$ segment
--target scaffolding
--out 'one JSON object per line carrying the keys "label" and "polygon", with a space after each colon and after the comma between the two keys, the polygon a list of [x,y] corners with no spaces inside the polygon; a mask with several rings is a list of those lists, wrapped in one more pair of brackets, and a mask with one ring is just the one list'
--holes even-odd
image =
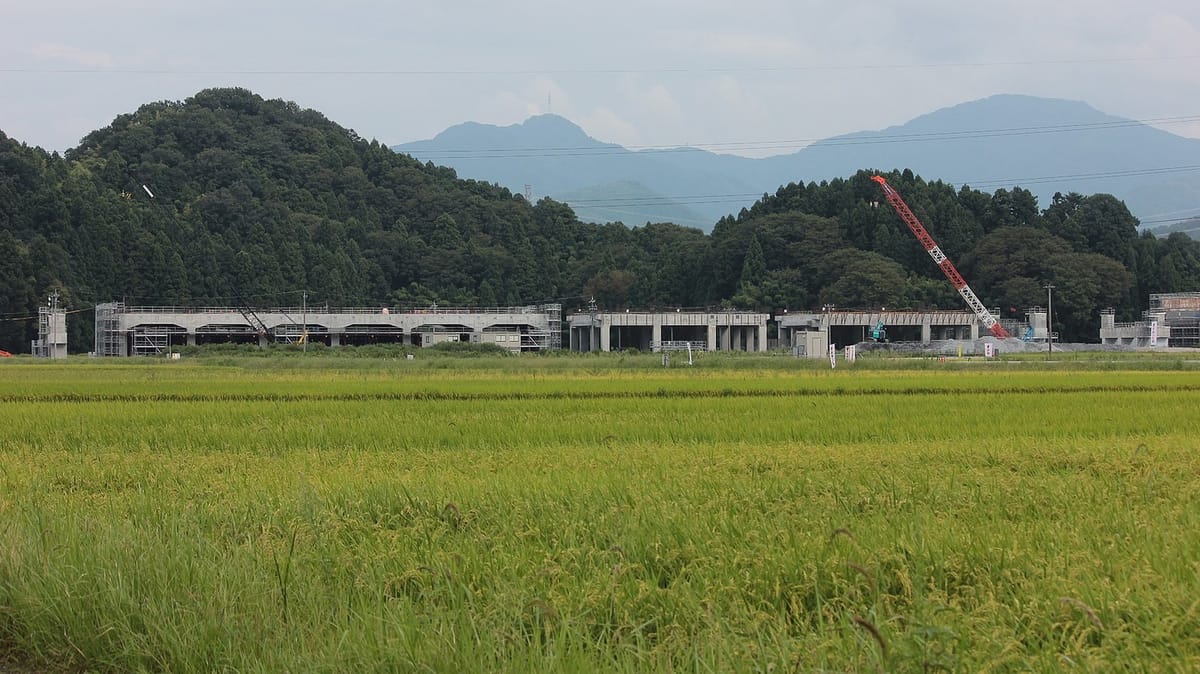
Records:
{"label": "scaffolding", "polygon": [[38,326],[38,339],[31,341],[31,353],[36,357],[55,359],[67,357],[67,344],[66,311],[59,306],[60,295],[55,292],[50,295],[47,305],[39,307]]}
{"label": "scaffolding", "polygon": [[561,349],[562,343],[562,331],[561,327],[562,309],[561,304],[542,304],[539,309],[546,314],[548,323],[547,332],[549,333],[547,341],[542,344],[536,346],[537,350],[554,349],[554,350]]}
{"label": "scaffolding", "polygon": [[1200,315],[1200,292],[1192,292],[1188,293],[1163,293],[1150,295],[1150,312],[1161,311],[1171,313],[1176,312],[1194,315]]}
{"label": "scaffolding", "polygon": [[125,305],[122,301],[97,304],[95,311],[95,355],[102,357],[124,356],[128,355],[126,349],[126,339],[120,328],[120,314],[124,313]]}
{"label": "scaffolding", "polygon": [[[120,301],[96,305],[95,352],[97,356],[150,356],[164,353],[177,346],[206,344],[216,342],[256,342],[262,347],[274,342],[292,344],[317,340],[332,346],[383,343],[403,343],[426,347],[447,341],[478,343],[489,337],[511,351],[539,351],[562,348],[562,304],[548,304],[517,307],[469,308],[432,307],[417,309],[382,307],[287,307],[253,308],[245,306],[219,307],[169,307],[128,306]],[[497,338],[500,332],[505,333],[503,341]]]}
{"label": "scaffolding", "polygon": [[1175,322],[1171,323],[1170,329],[1169,346],[1176,347],[1200,348],[1200,318],[1192,318],[1190,319],[1179,319]]}
{"label": "scaffolding", "polygon": [[1147,313],[1148,317],[1155,315],[1161,316],[1170,329],[1168,340],[1169,346],[1195,348],[1200,347],[1200,292],[1186,292],[1182,293],[1150,294],[1150,307]]}
{"label": "scaffolding", "polygon": [[140,325],[130,332],[130,337],[132,341],[131,350],[133,356],[152,356],[165,355],[185,344],[187,339],[186,331],[178,326],[170,325]]}

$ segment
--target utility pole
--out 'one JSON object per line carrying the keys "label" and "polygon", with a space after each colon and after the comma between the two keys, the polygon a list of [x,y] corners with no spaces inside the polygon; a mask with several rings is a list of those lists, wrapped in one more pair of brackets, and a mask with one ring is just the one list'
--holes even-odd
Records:
{"label": "utility pole", "polygon": [[1053,342],[1052,317],[1053,313],[1052,308],[1052,292],[1055,287],[1053,284],[1048,283],[1044,286],[1047,290],[1048,297],[1047,318],[1047,331],[1048,345],[1047,360],[1050,360],[1053,348]]}
{"label": "utility pole", "polygon": [[596,324],[597,304],[593,295],[589,300],[588,305],[590,317],[589,340],[589,351],[599,350],[598,345],[600,337],[600,329]]}
{"label": "utility pole", "polygon": [[48,301],[49,313],[47,317],[47,333],[46,340],[48,343],[47,353],[48,357],[52,359],[57,358],[55,321],[58,311],[59,292],[55,290],[49,296]]}

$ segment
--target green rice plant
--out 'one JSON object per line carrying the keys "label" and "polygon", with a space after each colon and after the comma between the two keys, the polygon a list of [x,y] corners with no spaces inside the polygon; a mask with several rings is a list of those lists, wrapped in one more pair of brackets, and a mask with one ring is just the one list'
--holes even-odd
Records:
{"label": "green rice plant", "polygon": [[437,671],[848,671],[1193,669],[1200,667],[1199,540],[1187,534],[1200,524],[1200,421],[1194,413],[1200,393],[1190,372],[969,370],[961,372],[765,370],[748,379],[741,370],[392,370],[70,364],[1,369],[7,422],[0,429],[0,654],[29,668],[57,671],[251,671],[381,669]]}

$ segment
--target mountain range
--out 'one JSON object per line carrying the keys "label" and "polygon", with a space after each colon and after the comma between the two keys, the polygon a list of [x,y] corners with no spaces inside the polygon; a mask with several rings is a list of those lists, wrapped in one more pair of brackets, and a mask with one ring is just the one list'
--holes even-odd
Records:
{"label": "mountain range", "polygon": [[[935,308],[961,307],[961,299],[892,210],[881,207],[873,170],[861,169],[825,182],[792,182],[715,223],[711,233],[666,222],[640,226],[584,223],[568,205],[546,197],[531,201],[492,182],[460,179],[455,170],[400,154],[292,101],[266,99],[243,88],[205,89],[183,101],[157,101],[118,116],[61,155],[0,135],[0,350],[19,350],[36,336],[38,306],[53,291],[72,309],[120,298],[127,303],[196,306],[293,306],[300,301],[358,307],[501,306],[594,299],[605,309],[722,306],[771,311],[821,306]],[[1111,194],[1069,195],[1041,209],[1027,190],[991,193],[921,178],[907,171],[886,171],[886,177],[936,230],[939,243],[953,254],[981,299],[1011,311],[1041,302],[1046,281],[1057,284],[1058,327],[1065,339],[1093,339],[1098,309],[1112,306],[1122,322],[1141,315],[1151,293],[1193,291],[1200,286],[1200,243],[1180,234],[1139,237],[1134,216]],[[607,208],[619,197],[641,209],[657,194],[683,195],[673,204],[699,212],[707,199],[751,189],[722,182],[720,166],[770,169],[772,162],[686,150],[641,153],[654,167],[628,177],[610,167]],[[562,134],[507,153],[550,155],[550,149],[579,147],[579,129],[556,118],[536,119]],[[92,344],[92,315],[73,312],[66,323],[72,345]],[[558,188],[570,185],[574,151],[561,150]],[[694,192],[686,185],[650,190],[686,175],[711,181]],[[697,157],[711,170],[686,169]],[[626,157],[626,149],[611,146],[614,157]]]}
{"label": "mountain range", "polygon": [[1124,201],[1147,228],[1200,215],[1200,140],[1183,137],[1138,121],[1105,114],[1082,102],[1017,95],[998,95],[930,112],[897,127],[838,136],[815,142],[796,152],[755,159],[697,148],[629,149],[592,138],[570,120],[554,115],[537,115],[520,124],[503,127],[470,122],[450,127],[434,138],[394,146],[393,150],[455,169],[461,177],[493,182],[519,193],[526,191],[569,203],[583,220],[597,222],[620,221],[631,225],[667,221],[708,231],[719,218],[735,213],[790,182],[819,182],[849,175],[862,168],[909,169],[922,176],[990,192],[1019,185],[1037,195],[1041,208],[1049,205],[1055,193],[1109,193]]}

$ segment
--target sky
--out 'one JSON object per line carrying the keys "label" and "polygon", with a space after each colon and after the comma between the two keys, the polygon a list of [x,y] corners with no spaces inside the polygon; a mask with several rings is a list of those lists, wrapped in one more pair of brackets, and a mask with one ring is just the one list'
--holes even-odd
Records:
{"label": "sky", "polygon": [[198,0],[0,0],[0,131],[22,142],[60,152],[76,145],[85,134],[150,101],[185,99],[208,87],[238,86],[318,110],[337,123],[389,145],[432,137],[445,128],[468,120],[505,126],[548,111],[570,118],[595,138],[632,147],[689,145],[755,156],[794,151],[812,140],[855,131],[884,129],[940,108],[1004,92],[1084,101],[1108,114],[1148,121],[1179,135],[1200,138],[1200,3],[1195,0],[1000,0],[984,3],[942,0],[819,2],[815,0],[587,0],[451,0],[418,2]]}

